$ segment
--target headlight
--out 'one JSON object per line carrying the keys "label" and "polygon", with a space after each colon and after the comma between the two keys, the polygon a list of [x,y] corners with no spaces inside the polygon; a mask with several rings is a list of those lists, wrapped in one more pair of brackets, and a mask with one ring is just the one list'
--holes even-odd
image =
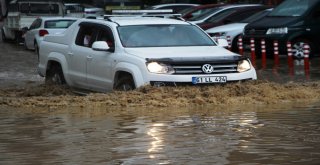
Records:
{"label": "headlight", "polygon": [[152,73],[165,74],[173,74],[174,72],[174,68],[173,70],[172,66],[160,63],[154,62],[149,62],[151,63],[147,63],[147,69],[150,70],[148,71]]}
{"label": "headlight", "polygon": [[214,38],[214,42],[215,40],[217,43],[218,39],[226,39],[226,32],[217,32],[215,33],[208,33],[213,40]]}
{"label": "headlight", "polygon": [[226,37],[226,32],[217,32],[215,33],[207,33],[212,37]]}
{"label": "headlight", "polygon": [[244,72],[251,69],[251,66],[248,60],[243,60],[238,62],[237,71],[240,72]]}
{"label": "headlight", "polygon": [[269,28],[266,34],[287,34],[288,32],[288,28],[286,27],[282,27],[284,28]]}

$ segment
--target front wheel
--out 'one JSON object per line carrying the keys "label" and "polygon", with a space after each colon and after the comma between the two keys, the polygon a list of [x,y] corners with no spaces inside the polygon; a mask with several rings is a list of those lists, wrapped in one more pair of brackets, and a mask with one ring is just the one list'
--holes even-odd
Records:
{"label": "front wheel", "polygon": [[134,90],[135,88],[135,86],[132,76],[126,75],[128,76],[126,76],[119,78],[119,79],[115,85],[114,89],[116,90],[123,91],[127,91]]}
{"label": "front wheel", "polygon": [[46,76],[45,75],[45,80],[46,84],[55,85],[62,85],[66,84],[66,83],[61,66],[57,65],[52,66],[49,70],[48,69]]}
{"label": "front wheel", "polygon": [[313,55],[312,54],[314,50],[313,44],[309,40],[303,39],[297,39],[292,42],[292,53],[294,58],[300,59],[304,58],[304,45],[308,45],[310,49],[309,50],[309,55]]}

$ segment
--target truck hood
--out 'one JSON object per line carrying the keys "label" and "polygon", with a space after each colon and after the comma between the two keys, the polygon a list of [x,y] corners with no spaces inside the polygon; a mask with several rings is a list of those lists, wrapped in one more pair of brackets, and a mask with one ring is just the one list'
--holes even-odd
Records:
{"label": "truck hood", "polygon": [[233,31],[241,30],[242,32],[243,28],[248,24],[246,23],[234,23],[230,24],[219,26],[212,28],[211,28],[205,31],[208,33],[224,32]]}
{"label": "truck hood", "polygon": [[125,51],[130,54],[144,59],[148,59],[167,58],[193,58],[197,57],[202,58],[215,57],[236,56],[237,54],[231,52],[221,47],[215,46],[196,46],[192,47],[160,47],[140,48],[125,48]]}
{"label": "truck hood", "polygon": [[268,16],[252,23],[248,24],[246,28],[259,28],[263,29],[273,27],[277,28],[278,27],[288,27],[286,26],[294,24],[300,20],[300,17],[280,17]]}

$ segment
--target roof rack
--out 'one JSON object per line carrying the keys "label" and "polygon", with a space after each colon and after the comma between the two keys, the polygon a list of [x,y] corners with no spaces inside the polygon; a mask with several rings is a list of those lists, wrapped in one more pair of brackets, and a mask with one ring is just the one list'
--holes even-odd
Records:
{"label": "roof rack", "polygon": [[172,14],[173,12],[173,10],[171,9],[163,9],[161,10],[112,10],[112,14],[118,14],[123,15],[121,14],[130,15],[141,15],[156,14]]}
{"label": "roof rack", "polygon": [[182,20],[184,21],[181,14],[172,14],[173,10],[171,9],[166,9],[164,10],[112,10],[112,14],[110,15],[104,15],[104,19],[109,20],[110,20],[111,17],[154,17],[165,18],[169,18],[173,19]]}

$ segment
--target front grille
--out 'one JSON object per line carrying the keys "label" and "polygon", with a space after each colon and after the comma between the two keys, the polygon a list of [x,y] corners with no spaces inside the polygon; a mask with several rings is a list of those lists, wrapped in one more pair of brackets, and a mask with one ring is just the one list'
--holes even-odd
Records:
{"label": "front grille", "polygon": [[[174,71],[175,69],[175,74],[181,75],[186,74],[207,74],[202,71],[202,65],[189,65],[185,64],[183,65],[173,65]],[[228,63],[212,64],[208,63],[213,66],[213,72],[210,74],[216,74],[229,73],[233,73],[237,72],[237,65],[234,61],[233,63]]]}
{"label": "front grille", "polygon": [[265,29],[245,29],[245,35],[256,36],[261,35],[265,35],[267,30]]}

